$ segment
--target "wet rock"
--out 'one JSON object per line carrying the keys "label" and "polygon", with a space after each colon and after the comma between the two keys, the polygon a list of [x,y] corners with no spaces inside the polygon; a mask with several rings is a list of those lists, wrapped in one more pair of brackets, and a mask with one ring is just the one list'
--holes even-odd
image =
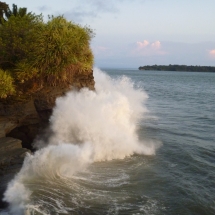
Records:
{"label": "wet rock", "polygon": [[7,186],[7,184],[21,168],[26,153],[32,151],[32,143],[35,138],[49,126],[49,119],[52,113],[53,108],[55,105],[56,98],[65,95],[65,93],[72,89],[79,90],[84,87],[94,90],[94,86],[95,84],[92,70],[85,71],[74,73],[73,80],[70,86],[64,87],[60,86],[48,87],[44,87],[30,95],[23,95],[24,99],[19,98],[5,99],[0,99],[0,183],[0,208],[7,207],[6,203],[2,201],[3,194]]}
{"label": "wet rock", "polygon": [[0,175],[4,175],[9,173],[13,173],[19,171],[21,167],[26,154],[28,151],[30,154],[30,150],[26,149],[27,148],[22,148],[21,140],[16,139],[9,137],[2,137],[4,138],[0,138]]}
{"label": "wet rock", "polygon": [[[79,90],[84,87],[94,90],[94,86],[95,84],[93,75],[93,71],[89,70],[88,71],[78,72],[74,74],[73,80],[70,86],[56,86],[50,87],[47,86],[42,88],[30,95],[25,95],[24,99],[18,98],[14,98],[10,99],[10,101],[6,99],[0,100],[0,137],[10,136],[11,137],[19,138],[23,141],[24,147],[31,148],[32,137],[35,138],[41,130],[48,126],[50,117],[52,113],[53,108],[55,105],[56,98],[65,95],[65,93],[72,89]],[[34,126],[38,127],[37,132],[34,128],[35,133],[23,132],[23,127],[30,131]],[[28,137],[30,134],[31,138]],[[17,133],[20,131],[20,134]],[[15,130],[12,132],[10,131]],[[22,129],[16,129],[21,128]]]}
{"label": "wet rock", "polygon": [[0,138],[0,182],[1,180],[0,187],[0,208],[4,208],[8,205],[3,201],[2,202],[3,194],[6,189],[9,182],[14,178],[15,174],[19,172],[22,166],[26,153],[31,153],[29,149],[22,148],[21,140],[9,137],[4,137]]}

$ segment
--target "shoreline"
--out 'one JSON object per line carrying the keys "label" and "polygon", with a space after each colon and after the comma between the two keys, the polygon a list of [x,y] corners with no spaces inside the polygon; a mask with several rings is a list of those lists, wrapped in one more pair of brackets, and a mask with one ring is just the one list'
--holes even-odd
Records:
{"label": "shoreline", "polygon": [[215,67],[211,66],[196,66],[190,65],[192,66],[182,65],[173,65],[169,64],[171,65],[156,65],[148,66],[150,65],[142,66],[141,66],[137,69],[141,70],[150,71],[169,71],[176,72],[174,71],[183,72],[215,72]]}

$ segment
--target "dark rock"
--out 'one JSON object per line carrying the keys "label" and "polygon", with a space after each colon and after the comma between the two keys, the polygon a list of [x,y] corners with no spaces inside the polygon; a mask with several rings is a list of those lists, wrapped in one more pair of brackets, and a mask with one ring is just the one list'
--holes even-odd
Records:
{"label": "dark rock", "polygon": [[27,152],[32,153],[30,151],[24,148],[22,148],[21,140],[16,139],[9,137],[2,137],[4,138],[0,138],[0,182],[1,180],[0,187],[0,208],[4,208],[7,207],[7,203],[2,201],[3,195],[7,187],[7,184],[13,179],[15,174],[19,172],[22,166],[24,158],[25,158]]}
{"label": "dark rock", "polygon": [[[65,93],[72,89],[79,90],[84,87],[94,90],[94,83],[93,71],[86,71],[82,72],[78,72],[74,74],[73,81],[70,87],[63,86],[45,87],[42,88],[36,92],[28,96],[26,95],[25,99],[21,100],[21,98],[15,98],[9,101],[5,100],[0,100],[0,137],[10,136],[17,138],[21,138],[26,148],[27,142],[31,142],[36,136],[41,129],[34,130],[34,132],[24,132],[21,130],[25,127],[25,128],[30,130],[36,126],[43,129],[48,126],[49,120],[52,113],[52,110],[55,105],[56,98],[65,95]],[[29,145],[28,149],[31,149],[31,145]],[[20,129],[13,129],[23,127]],[[18,135],[19,130],[20,134]],[[31,136],[29,139],[29,135]],[[15,130],[12,132],[10,131]]]}
{"label": "dark rock", "polygon": [[31,101],[20,102],[16,102],[13,104],[5,104],[0,102],[0,137],[4,137],[5,136],[13,130],[14,128],[19,127],[25,125],[37,124],[40,123],[40,119],[34,106],[33,100],[29,100]]}
{"label": "dark rock", "polygon": [[86,71],[74,73],[73,80],[70,87],[54,86],[56,87],[44,87],[40,89],[32,94],[26,95],[22,94],[20,97],[7,99],[0,99],[0,182],[0,208],[7,207],[6,203],[2,202],[3,193],[6,190],[7,184],[21,168],[24,158],[27,152],[31,153],[28,149],[32,150],[32,142],[41,132],[48,130],[49,120],[52,113],[52,110],[55,105],[56,98],[65,95],[65,93],[72,89],[79,90],[84,87],[94,90],[94,83],[93,71]]}
{"label": "dark rock", "polygon": [[22,147],[25,148],[29,148],[27,149],[33,150],[32,145],[31,145],[36,136],[39,134],[39,129],[40,125],[38,124],[32,124],[34,125],[29,124],[31,125],[26,125],[18,127],[17,127],[11,131],[11,132],[6,135],[8,137],[12,137],[18,139],[20,139],[22,142]]}
{"label": "dark rock", "polygon": [[3,201],[4,193],[6,190],[7,186],[10,180],[11,182],[12,178],[13,180],[14,174],[6,174],[8,175],[0,176],[1,181],[0,186],[0,209],[3,209],[8,207],[8,203]]}
{"label": "dark rock", "polygon": [[20,169],[23,162],[25,156],[27,152],[31,153],[30,152],[28,149],[22,148],[21,140],[16,139],[9,137],[2,137],[4,138],[0,138],[0,174],[2,175],[6,173],[14,172],[14,166],[16,166],[15,170],[16,169]]}

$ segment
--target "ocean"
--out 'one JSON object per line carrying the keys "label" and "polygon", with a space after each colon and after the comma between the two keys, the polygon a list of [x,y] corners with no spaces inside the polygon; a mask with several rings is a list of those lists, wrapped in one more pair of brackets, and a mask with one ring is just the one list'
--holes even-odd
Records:
{"label": "ocean", "polygon": [[38,150],[34,155],[28,155],[21,170],[9,186],[5,194],[5,200],[10,204],[9,208],[0,213],[17,215],[27,214],[35,215],[40,214],[61,215],[65,214],[78,215],[142,215],[215,215],[215,73],[186,72],[143,71],[128,69],[104,69],[100,70],[95,68],[96,92],[89,91],[85,89],[80,92],[69,92],[65,97],[58,99],[50,123],[53,134],[49,139],[48,143],[41,140],[34,143]]}

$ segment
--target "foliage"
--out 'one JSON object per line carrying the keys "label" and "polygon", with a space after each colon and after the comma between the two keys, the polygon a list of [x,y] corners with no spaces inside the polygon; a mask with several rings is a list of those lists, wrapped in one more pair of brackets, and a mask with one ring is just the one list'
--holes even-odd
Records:
{"label": "foliage", "polygon": [[0,67],[4,69],[10,69],[15,67],[16,63],[17,63],[24,59],[28,58],[29,55],[33,48],[33,44],[35,40],[35,36],[34,31],[40,27],[41,23],[41,16],[31,15],[33,14],[29,14],[22,17],[20,16],[16,16],[12,15],[8,20],[9,21],[4,21],[0,27]]}
{"label": "foliage", "polygon": [[1,68],[0,70],[0,98],[5,98],[9,95],[13,94],[15,91],[15,89],[13,83],[13,79],[9,73],[4,71]]}
{"label": "foliage", "polygon": [[24,17],[27,13],[27,8],[18,8],[17,5],[13,4],[12,7],[12,11],[9,7],[8,4],[7,4],[4,2],[0,2],[0,23],[2,24],[3,22],[8,20],[12,15],[15,16],[19,16]]}
{"label": "foliage", "polygon": [[201,72],[215,72],[215,67],[207,66],[195,66],[179,65],[173,65],[169,64],[171,65],[166,66],[168,65],[156,65],[148,66],[150,65],[144,66],[139,67],[139,70],[147,70],[164,71],[184,71]]}
{"label": "foliage", "polygon": [[18,8],[17,5],[13,4],[12,6],[12,10],[11,11],[9,7],[6,11],[5,9],[5,15],[8,20],[12,15],[15,16],[19,16],[24,17],[27,13],[27,8]]}
{"label": "foliage", "polygon": [[43,77],[51,77],[55,79],[58,83],[58,80],[63,78],[62,74],[66,74],[67,68],[71,65],[79,65],[79,70],[91,69],[93,62],[93,56],[89,46],[89,42],[92,37],[86,29],[67,21],[66,19],[61,16],[57,17],[50,17],[49,21],[45,24],[42,27],[37,33],[35,44],[35,48],[31,55],[29,60],[34,67],[38,68]]}
{"label": "foliage", "polygon": [[26,90],[37,83],[36,86],[54,85],[61,84],[71,84],[73,78],[76,73],[80,73],[90,71],[93,65],[93,55],[90,46],[90,40],[94,35],[92,30],[88,27],[83,27],[68,21],[62,16],[50,16],[48,22],[44,22],[42,15],[36,15],[31,13],[27,13],[27,8],[19,8],[14,4],[12,10],[9,9],[7,4],[0,2],[0,11],[2,16],[0,24],[0,69],[10,71],[17,89]]}
{"label": "foliage", "polygon": [[0,22],[1,24],[4,19],[4,15],[9,9],[8,3],[7,5],[5,2],[0,2]]}
{"label": "foliage", "polygon": [[24,83],[26,81],[35,79],[36,80],[39,76],[39,72],[37,68],[33,67],[26,62],[24,61],[20,61],[22,62],[17,63],[15,71],[16,73],[16,78],[20,83]]}

